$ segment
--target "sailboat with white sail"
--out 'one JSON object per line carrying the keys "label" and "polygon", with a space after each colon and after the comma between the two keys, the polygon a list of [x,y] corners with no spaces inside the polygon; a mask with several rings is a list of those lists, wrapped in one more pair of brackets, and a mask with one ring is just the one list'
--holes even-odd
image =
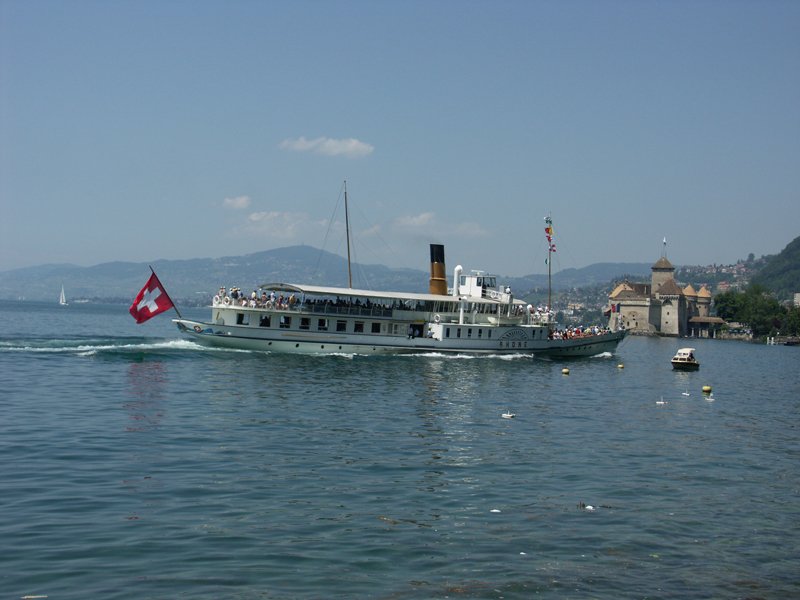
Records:
{"label": "sailboat with white sail", "polygon": [[62,285],[61,290],[59,298],[59,304],[62,306],[66,306],[69,304],[68,303],[66,299],[65,290],[63,284]]}

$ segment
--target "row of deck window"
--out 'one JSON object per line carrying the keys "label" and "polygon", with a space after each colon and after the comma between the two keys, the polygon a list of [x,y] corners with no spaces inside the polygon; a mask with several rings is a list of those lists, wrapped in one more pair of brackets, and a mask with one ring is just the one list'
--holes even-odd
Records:
{"label": "row of deck window", "polygon": [[[291,330],[293,319],[299,318],[299,330],[311,331],[312,320],[316,320],[316,331],[329,331],[331,326],[330,320],[326,318],[296,317],[289,315],[278,315],[278,328]],[[446,326],[444,330],[444,338],[451,338],[451,329],[455,329],[455,338],[462,338],[462,331],[466,331],[464,337],[473,338],[473,329],[477,332],[476,337],[483,338],[485,330],[487,340],[493,336],[491,328],[475,327],[454,327]],[[381,322],[375,322],[353,321],[353,333],[365,333],[367,324],[369,327],[369,332],[373,334],[379,334],[383,332]],[[272,327],[272,314],[261,314],[259,318],[258,327]],[[396,335],[403,335],[407,333],[403,328],[408,325],[396,323],[391,323],[391,334]],[[250,313],[237,313],[236,321],[238,325],[250,325]],[[347,320],[337,319],[334,325],[336,332],[347,333]],[[421,325],[414,325],[414,335],[418,337],[424,335]]]}
{"label": "row of deck window", "polygon": [[[466,338],[473,338],[473,327],[466,327]],[[450,327],[445,327],[444,338],[451,338]],[[462,338],[462,327],[456,327],[456,338]],[[477,327],[477,337],[482,338],[483,336],[484,328]],[[492,335],[492,330],[488,329],[486,332],[486,337],[491,339]]]}
{"label": "row of deck window", "polygon": [[[277,317],[279,329],[291,329],[293,320],[295,318],[299,319],[298,329],[303,330],[311,330],[312,321],[316,319],[316,331],[329,331],[331,327],[330,320],[326,318],[298,317],[294,317],[290,315],[280,315]],[[258,326],[267,328],[272,326],[272,315],[268,314],[258,315]],[[237,325],[250,325],[250,313],[236,313],[236,320]],[[336,332],[347,332],[347,320],[336,320],[334,326]],[[364,333],[366,323],[363,321],[354,321],[354,333]],[[369,322],[370,332],[376,334],[381,333],[381,322]]]}

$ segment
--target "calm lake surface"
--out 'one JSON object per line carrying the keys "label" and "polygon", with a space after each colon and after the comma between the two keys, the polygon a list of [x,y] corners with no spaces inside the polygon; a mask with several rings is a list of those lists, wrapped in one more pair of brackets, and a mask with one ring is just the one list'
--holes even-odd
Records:
{"label": "calm lake surface", "polygon": [[[800,348],[723,341],[628,338],[614,354],[566,362],[526,358],[291,356],[204,349],[182,339],[166,314],[137,327],[123,306],[0,302],[0,597],[46,596],[50,599],[237,598],[800,598]],[[702,366],[697,373],[673,373],[668,359],[683,344],[695,347]],[[185,316],[207,316],[207,310],[186,310]],[[713,397],[701,393],[703,385],[713,386]],[[500,418],[509,409],[517,418]]]}

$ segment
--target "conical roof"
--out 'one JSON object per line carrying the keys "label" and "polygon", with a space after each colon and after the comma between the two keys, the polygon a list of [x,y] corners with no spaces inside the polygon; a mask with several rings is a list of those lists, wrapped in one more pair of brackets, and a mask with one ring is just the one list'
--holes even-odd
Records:
{"label": "conical roof", "polygon": [[667,279],[659,288],[657,292],[660,295],[681,296],[683,293],[681,289],[673,279]]}
{"label": "conical roof", "polygon": [[624,292],[629,292],[634,290],[627,282],[622,282],[616,286],[614,290],[609,294],[609,298],[616,298]]}
{"label": "conical roof", "polygon": [[674,270],[674,267],[666,257],[662,256],[651,268],[653,270]]}
{"label": "conical roof", "polygon": [[698,293],[698,297],[707,298],[711,298],[712,295],[705,285],[703,285]]}
{"label": "conical roof", "polygon": [[696,297],[697,293],[694,289],[691,284],[688,284],[683,290],[683,294],[688,297]]}

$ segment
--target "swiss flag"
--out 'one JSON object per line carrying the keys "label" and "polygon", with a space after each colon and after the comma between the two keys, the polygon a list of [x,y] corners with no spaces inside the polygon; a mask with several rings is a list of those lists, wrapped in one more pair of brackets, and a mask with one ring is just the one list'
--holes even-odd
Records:
{"label": "swiss flag", "polygon": [[154,272],[153,272],[147,283],[139,292],[130,307],[129,311],[138,324],[140,324],[160,313],[168,310],[174,306],[171,300],[163,286]]}

